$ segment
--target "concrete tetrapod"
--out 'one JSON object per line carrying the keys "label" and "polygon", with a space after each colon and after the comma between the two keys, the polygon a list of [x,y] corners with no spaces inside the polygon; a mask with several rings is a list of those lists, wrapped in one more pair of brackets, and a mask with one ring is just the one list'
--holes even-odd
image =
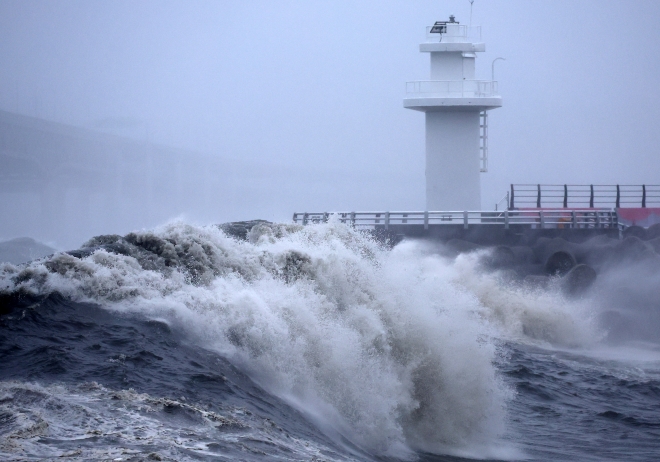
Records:
{"label": "concrete tetrapod", "polygon": [[651,225],[646,231],[646,238],[649,240],[655,239],[660,237],[660,223],[658,223]]}
{"label": "concrete tetrapod", "polygon": [[497,269],[510,268],[514,266],[516,262],[516,256],[510,247],[502,245],[491,249],[489,253],[485,257],[483,261],[486,266],[491,269]]}
{"label": "concrete tetrapod", "polygon": [[576,261],[573,255],[567,251],[562,250],[555,252],[546,260],[544,268],[547,274],[562,276],[569,272],[572,268],[576,266]]}
{"label": "concrete tetrapod", "polygon": [[632,236],[636,237],[644,241],[647,237],[647,230],[640,226],[633,225],[628,227],[623,230],[623,235],[624,239]]}
{"label": "concrete tetrapod", "polygon": [[565,293],[572,296],[579,295],[585,291],[593,284],[596,279],[597,275],[595,270],[587,265],[583,264],[579,264],[572,268],[561,280],[561,286]]}

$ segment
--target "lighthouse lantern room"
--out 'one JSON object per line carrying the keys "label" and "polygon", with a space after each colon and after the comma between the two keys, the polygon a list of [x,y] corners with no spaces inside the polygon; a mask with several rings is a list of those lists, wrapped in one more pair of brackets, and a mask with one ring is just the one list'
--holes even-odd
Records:
{"label": "lighthouse lantern room", "polygon": [[426,210],[442,211],[481,210],[480,173],[487,170],[488,154],[487,136],[488,132],[487,111],[502,106],[502,100],[498,93],[497,81],[475,80],[475,67],[476,53],[485,51],[485,45],[481,40],[481,27],[462,25],[451,15],[448,21],[439,21],[427,28],[426,41],[420,45],[420,51],[430,53],[431,69],[430,80],[407,82],[404,107],[424,112],[426,121]]}

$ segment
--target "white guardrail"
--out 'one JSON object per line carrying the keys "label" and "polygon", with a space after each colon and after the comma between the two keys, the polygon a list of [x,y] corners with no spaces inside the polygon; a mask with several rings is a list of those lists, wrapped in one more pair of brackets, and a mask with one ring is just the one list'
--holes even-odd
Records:
{"label": "white guardrail", "polygon": [[456,80],[452,81],[438,80],[429,80],[427,81],[414,81],[406,82],[406,95],[411,96],[430,97],[434,96],[439,97],[488,97],[499,96],[498,91],[498,81],[476,80]]}
{"label": "white guardrail", "polygon": [[427,229],[431,225],[461,225],[467,230],[470,226],[491,225],[500,225],[507,229],[513,225],[521,225],[538,229],[567,228],[618,228],[618,223],[616,211],[612,209],[598,209],[568,210],[564,209],[550,210],[484,211],[459,211],[367,212],[297,212],[293,214],[293,221],[304,225],[327,222],[331,215],[336,215],[340,222],[364,229],[373,229],[381,226],[388,230],[390,226],[401,225],[420,225]]}

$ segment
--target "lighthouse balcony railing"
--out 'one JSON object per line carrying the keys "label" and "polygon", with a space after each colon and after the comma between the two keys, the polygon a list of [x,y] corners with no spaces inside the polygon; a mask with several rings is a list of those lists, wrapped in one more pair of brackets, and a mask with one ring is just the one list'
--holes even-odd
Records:
{"label": "lighthouse balcony railing", "polygon": [[337,221],[362,229],[390,229],[399,225],[411,225],[422,226],[427,230],[429,226],[446,225],[459,225],[466,229],[472,226],[493,225],[498,225],[507,229],[512,226],[522,226],[534,229],[569,228],[618,228],[618,221],[616,211],[612,209],[578,209],[570,210],[562,209],[486,211],[404,211],[356,212],[298,212],[293,214],[293,222],[304,225],[327,222],[333,215]]}
{"label": "lighthouse balcony railing", "polygon": [[458,97],[491,97],[498,96],[498,81],[476,80],[429,80],[427,81],[412,81],[406,83],[406,95],[409,97],[443,97],[447,98]]}
{"label": "lighthouse balcony railing", "polygon": [[426,29],[426,42],[429,43],[441,42],[448,43],[463,43],[473,41],[480,41],[482,37],[481,26],[475,26],[463,25],[456,23],[447,23],[444,28],[442,33],[432,32],[433,26],[428,26]]}

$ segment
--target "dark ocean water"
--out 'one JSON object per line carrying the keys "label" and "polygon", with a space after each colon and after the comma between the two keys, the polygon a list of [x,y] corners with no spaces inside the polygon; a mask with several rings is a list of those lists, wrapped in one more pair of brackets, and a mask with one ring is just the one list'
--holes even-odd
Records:
{"label": "dark ocean water", "polygon": [[0,266],[0,451],[1,460],[466,460],[657,460],[660,456],[660,348],[657,337],[658,275],[647,262],[601,271],[596,285],[582,299],[567,299],[557,289],[533,290],[512,283],[502,274],[483,271],[478,253],[447,259],[422,242],[404,242],[390,251],[347,227],[332,223],[307,227],[261,225],[244,242],[227,236],[216,228],[200,228],[177,223],[152,232],[95,238],[79,251],[55,255],[22,266]]}

